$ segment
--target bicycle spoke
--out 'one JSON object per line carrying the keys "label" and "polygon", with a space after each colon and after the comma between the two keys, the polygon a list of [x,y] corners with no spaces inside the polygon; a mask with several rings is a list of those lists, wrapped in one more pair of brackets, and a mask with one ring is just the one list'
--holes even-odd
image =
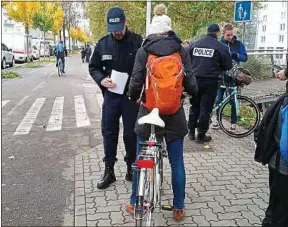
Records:
{"label": "bicycle spoke", "polygon": [[[250,135],[254,131],[255,127],[259,124],[260,118],[260,112],[257,105],[253,101],[247,97],[241,96],[237,96],[237,102],[234,102],[234,100],[228,100],[224,103],[219,112],[219,122],[220,126],[225,133],[232,137],[241,138]],[[234,103],[240,104],[238,105]]]}

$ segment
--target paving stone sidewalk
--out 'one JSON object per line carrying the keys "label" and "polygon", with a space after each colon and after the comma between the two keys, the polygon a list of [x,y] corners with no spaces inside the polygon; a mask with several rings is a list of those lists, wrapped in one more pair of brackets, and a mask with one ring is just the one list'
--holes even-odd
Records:
{"label": "paving stone sidewalk", "polygon": [[[213,137],[213,141],[209,144],[211,148],[207,149],[202,145],[198,145],[185,138],[184,156],[186,173],[186,198],[185,202],[186,210],[186,217],[184,221],[179,224],[174,222],[172,218],[172,212],[164,211],[156,213],[154,221],[156,226],[260,226],[268,200],[268,175],[267,168],[257,163],[253,160],[254,152],[254,144],[251,136],[243,139],[237,139],[229,137],[221,131],[215,131],[209,130]],[[116,163],[115,170],[117,181],[106,190],[98,190],[96,184],[104,170],[104,166],[102,161],[103,153],[103,145],[99,145],[87,152],[79,154],[75,158],[75,226],[131,226],[135,225],[135,221],[125,211],[125,205],[129,200],[131,189],[131,183],[125,181],[126,167],[124,160],[124,151],[123,138],[120,136],[118,150],[118,162]],[[164,190],[163,203],[172,203],[171,172],[168,159],[165,159],[164,172]]]}

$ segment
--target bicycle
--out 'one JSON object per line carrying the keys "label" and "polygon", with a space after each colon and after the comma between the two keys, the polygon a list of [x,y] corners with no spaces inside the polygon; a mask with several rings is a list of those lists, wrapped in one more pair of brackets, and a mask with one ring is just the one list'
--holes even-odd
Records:
{"label": "bicycle", "polygon": [[161,197],[163,194],[162,186],[163,182],[163,158],[167,157],[167,153],[164,148],[164,144],[157,141],[155,133],[155,126],[158,126],[164,128],[165,124],[163,120],[159,117],[159,110],[155,107],[151,112],[151,113],[143,117],[138,120],[138,125],[147,124],[151,125],[151,132],[148,141],[139,143],[143,146],[141,152],[138,154],[136,162],[133,168],[137,174],[137,184],[138,186],[136,198],[136,203],[134,213],[134,218],[136,221],[136,226],[150,226],[152,219],[152,214],[156,207],[159,206],[160,210],[166,210],[171,211],[173,210],[172,206],[168,205],[161,205]]}
{"label": "bicycle", "polygon": [[[237,86],[230,87],[225,85],[225,83],[219,87],[227,89],[225,90],[226,96],[223,101],[219,104],[215,106],[212,112],[216,112],[216,117],[220,127],[226,134],[232,137],[237,138],[242,138],[246,137],[254,132],[255,128],[259,125],[261,116],[259,107],[253,100],[246,96],[239,95]],[[235,105],[237,119],[237,123],[240,127],[234,130],[228,129],[226,127],[228,118],[231,116],[232,109]]]}
{"label": "bicycle", "polygon": [[63,75],[63,62],[61,58],[59,58],[58,61],[58,75],[59,77]]}

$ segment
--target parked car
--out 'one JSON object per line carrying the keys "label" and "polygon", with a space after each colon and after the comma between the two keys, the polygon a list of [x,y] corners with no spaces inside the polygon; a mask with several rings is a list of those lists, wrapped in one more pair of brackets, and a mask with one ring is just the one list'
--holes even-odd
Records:
{"label": "parked car", "polygon": [[[9,33],[5,33],[3,34],[2,35],[2,40],[6,45],[7,46],[13,50],[13,53],[15,57],[15,61],[18,62],[24,62],[33,61],[32,52],[32,46],[31,42],[32,38],[31,36],[28,36],[28,49],[27,46],[27,37],[26,35]],[[27,48],[28,50],[28,55],[27,52]]]}
{"label": "parked car", "polygon": [[2,43],[1,46],[2,53],[1,66],[4,70],[7,66],[8,64],[10,67],[14,67],[15,65],[15,59],[14,54],[13,54],[11,49],[8,49],[6,45]]}
{"label": "parked car", "polygon": [[32,55],[34,60],[38,60],[40,58],[39,55],[39,51],[37,47],[35,46],[33,46],[32,49]]}

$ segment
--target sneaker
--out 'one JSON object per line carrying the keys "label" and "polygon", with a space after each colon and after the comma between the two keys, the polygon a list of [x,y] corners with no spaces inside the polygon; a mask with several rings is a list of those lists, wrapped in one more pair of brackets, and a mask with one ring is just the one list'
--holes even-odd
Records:
{"label": "sneaker", "polygon": [[177,222],[179,222],[183,220],[184,218],[185,213],[184,209],[174,209],[173,212],[173,219]]}
{"label": "sneaker", "polygon": [[198,136],[197,135],[196,142],[197,143],[202,144],[208,142],[209,142],[213,139],[211,138],[213,137],[205,135],[200,137]]}
{"label": "sneaker", "polygon": [[218,130],[220,127],[218,122],[216,122],[212,124],[212,129]]}
{"label": "sneaker", "polygon": [[230,130],[233,131],[237,130],[236,129],[237,124],[236,126],[236,124],[231,124]]}
{"label": "sneaker", "polygon": [[130,214],[132,216],[134,216],[134,205],[130,204],[127,204],[125,208],[126,212]]}

